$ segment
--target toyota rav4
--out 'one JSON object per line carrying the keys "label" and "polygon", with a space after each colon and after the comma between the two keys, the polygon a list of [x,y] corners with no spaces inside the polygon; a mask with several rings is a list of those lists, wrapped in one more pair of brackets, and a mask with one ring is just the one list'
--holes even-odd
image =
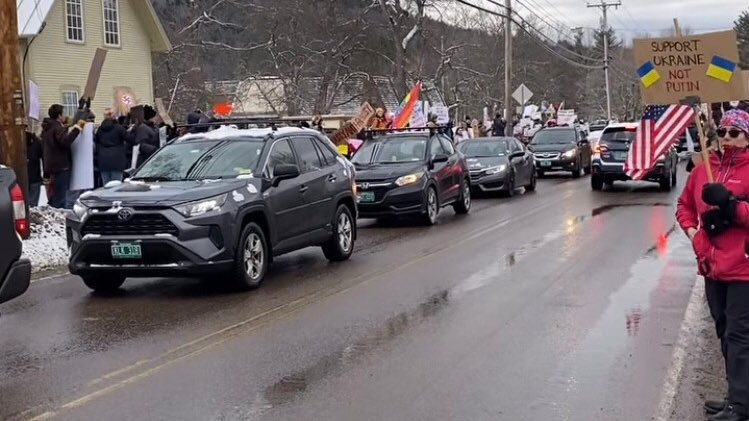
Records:
{"label": "toyota rav4", "polygon": [[157,152],[123,183],[112,182],[100,189],[82,195],[67,220],[67,238],[71,253],[69,267],[71,273],[79,275],[87,286],[95,290],[111,290],[119,288],[128,277],[227,275],[240,289],[252,289],[260,285],[274,256],[311,246],[321,246],[325,256],[332,261],[347,260],[352,253],[356,236],[356,213],[353,166],[337,153],[331,142],[316,131],[298,128],[240,129],[233,127],[222,127],[211,132],[188,135],[168,144]]}

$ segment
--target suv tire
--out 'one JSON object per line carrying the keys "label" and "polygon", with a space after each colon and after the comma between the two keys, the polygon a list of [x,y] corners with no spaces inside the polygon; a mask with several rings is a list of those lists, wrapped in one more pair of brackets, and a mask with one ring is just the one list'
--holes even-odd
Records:
{"label": "suv tire", "polygon": [[336,262],[348,260],[353,252],[356,234],[356,224],[348,207],[341,203],[336,210],[332,224],[333,233],[330,239],[322,245],[322,251],[326,258],[330,261]]}
{"label": "suv tire", "polygon": [[232,278],[236,286],[242,290],[252,290],[258,288],[262,282],[269,266],[270,259],[270,255],[265,234],[263,230],[255,222],[250,222],[243,229],[236,249],[235,266]]}
{"label": "suv tire", "polygon": [[666,192],[671,191],[672,187],[671,180],[671,175],[662,175],[659,181],[660,190]]}
{"label": "suv tire", "polygon": [[468,214],[470,210],[471,206],[471,193],[470,182],[468,179],[464,179],[462,186],[462,191],[458,201],[453,204],[453,208],[456,214]]}
{"label": "suv tire", "polygon": [[582,167],[582,161],[580,160],[579,159],[575,167],[572,171],[572,177],[576,179],[581,177]]}
{"label": "suv tire", "polygon": [[537,184],[537,177],[535,171],[531,173],[531,178],[530,183],[524,189],[528,192],[533,192],[536,190]]}
{"label": "suv tire", "polygon": [[603,177],[599,175],[592,175],[591,178],[591,186],[592,190],[596,191],[600,191],[603,189],[604,183]]}
{"label": "suv tire", "polygon": [[86,275],[81,277],[86,286],[96,292],[109,293],[116,291],[122,286],[125,281],[125,276],[117,275]]}
{"label": "suv tire", "polygon": [[436,225],[437,217],[439,213],[440,207],[439,201],[435,187],[429,186],[425,193],[425,212],[423,216],[423,221],[425,225],[429,226]]}
{"label": "suv tire", "polygon": [[508,187],[506,191],[500,193],[504,196],[508,198],[514,197],[516,188],[516,182],[515,173],[511,171],[508,175]]}

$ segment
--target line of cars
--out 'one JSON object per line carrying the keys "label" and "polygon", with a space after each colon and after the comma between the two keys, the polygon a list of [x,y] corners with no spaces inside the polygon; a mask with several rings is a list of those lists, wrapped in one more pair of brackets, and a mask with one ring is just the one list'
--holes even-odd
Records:
{"label": "line of cars", "polygon": [[533,155],[514,138],[485,139],[465,142],[456,148],[444,129],[373,133],[350,160],[343,157],[326,137],[314,130],[292,127],[239,129],[225,125],[213,131],[183,136],[160,149],[123,182],[111,182],[102,188],[81,195],[66,221],[66,234],[70,252],[69,270],[95,291],[114,291],[129,277],[175,276],[196,277],[220,275],[240,289],[250,290],[260,285],[275,257],[304,247],[319,246],[330,261],[344,261],[352,255],[357,237],[357,218],[393,218],[413,215],[428,225],[434,224],[441,209],[451,206],[457,214],[469,214],[473,190],[502,191],[511,196],[517,188],[536,189]]}

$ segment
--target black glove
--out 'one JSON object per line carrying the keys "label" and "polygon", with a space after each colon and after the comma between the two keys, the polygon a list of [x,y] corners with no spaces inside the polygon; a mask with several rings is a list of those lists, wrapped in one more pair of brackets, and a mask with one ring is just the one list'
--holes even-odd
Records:
{"label": "black glove", "polygon": [[724,211],[720,209],[713,209],[706,212],[701,215],[702,227],[709,237],[715,237],[723,233],[732,226],[732,218]]}
{"label": "black glove", "polygon": [[729,205],[732,198],[732,194],[723,184],[717,183],[708,183],[703,186],[702,197],[703,201],[709,205],[716,206],[723,208]]}

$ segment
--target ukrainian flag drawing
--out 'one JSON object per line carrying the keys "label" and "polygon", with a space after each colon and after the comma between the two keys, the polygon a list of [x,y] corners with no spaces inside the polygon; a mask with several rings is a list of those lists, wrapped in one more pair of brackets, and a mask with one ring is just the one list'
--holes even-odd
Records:
{"label": "ukrainian flag drawing", "polygon": [[714,55],[706,73],[708,77],[709,76],[727,83],[729,83],[736,68],[736,63],[716,55],[715,57]]}
{"label": "ukrainian flag drawing", "polygon": [[637,73],[641,81],[645,88],[648,88],[660,80],[660,75],[655,68],[651,61],[648,61],[640,67],[637,71]]}

